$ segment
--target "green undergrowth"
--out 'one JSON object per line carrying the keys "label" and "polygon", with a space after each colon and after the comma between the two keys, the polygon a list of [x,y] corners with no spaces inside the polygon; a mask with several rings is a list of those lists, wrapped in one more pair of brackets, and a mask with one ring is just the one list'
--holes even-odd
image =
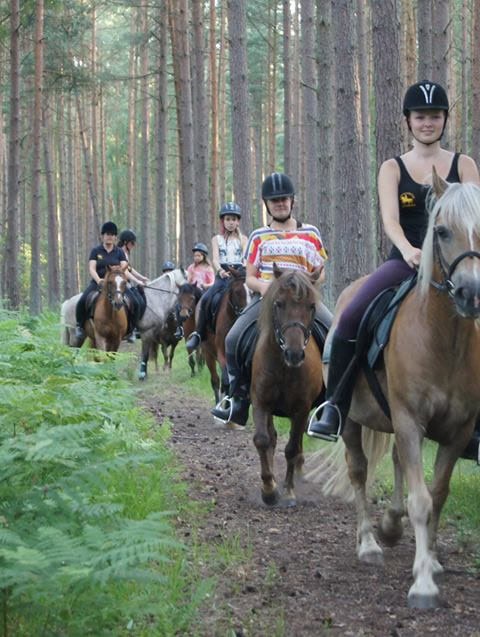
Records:
{"label": "green undergrowth", "polygon": [[179,478],[177,464],[166,442],[171,433],[167,422],[159,428],[137,405],[137,384],[130,382],[131,354],[95,361],[88,349],[74,350],[59,345],[57,317],[45,316],[38,319],[3,312],[0,317],[0,634],[6,636],[162,635],[194,634],[195,616],[211,592],[214,582],[202,578],[196,553],[177,538],[177,520],[192,520],[202,513],[187,498],[186,487]]}

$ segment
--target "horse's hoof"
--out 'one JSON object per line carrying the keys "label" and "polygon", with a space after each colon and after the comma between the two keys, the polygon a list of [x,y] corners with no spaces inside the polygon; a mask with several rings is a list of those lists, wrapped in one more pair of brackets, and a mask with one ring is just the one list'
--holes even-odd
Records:
{"label": "horse's hoof", "polygon": [[281,504],[283,508],[294,508],[297,506],[297,502],[295,497],[290,497],[282,499],[282,500]]}
{"label": "horse's hoof", "polygon": [[408,595],[408,608],[415,608],[425,610],[437,608],[441,605],[439,595],[437,594],[422,594],[414,593]]}
{"label": "horse's hoof", "polygon": [[146,376],[146,373],[144,372],[140,372],[138,378],[141,381],[145,380]]}
{"label": "horse's hoof", "polygon": [[262,499],[264,503],[265,504],[269,506],[274,506],[278,504],[279,500],[279,495],[278,490],[275,489],[275,490],[269,493],[262,491]]}
{"label": "horse's hoof", "polygon": [[384,566],[384,558],[382,552],[374,551],[369,551],[359,555],[359,560],[364,564],[375,566]]}

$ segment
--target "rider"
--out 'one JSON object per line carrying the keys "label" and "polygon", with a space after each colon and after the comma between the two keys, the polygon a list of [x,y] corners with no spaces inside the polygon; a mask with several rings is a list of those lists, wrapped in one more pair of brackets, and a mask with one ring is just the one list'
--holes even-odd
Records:
{"label": "rider", "polygon": [[428,223],[426,204],[433,165],[440,176],[451,182],[480,182],[478,170],[474,160],[465,155],[451,152],[441,147],[441,139],[447,122],[449,106],[447,94],[439,84],[429,81],[421,81],[409,87],[404,97],[403,112],[409,130],[413,138],[412,149],[402,155],[386,160],[380,167],[378,178],[379,201],[384,230],[393,244],[388,260],[374,271],[356,293],[341,315],[333,337],[326,394],[327,400],[323,407],[320,420],[309,422],[308,435],[336,442],[342,432],[345,419],[349,412],[356,372],[355,348],[357,331],[364,312],[372,300],[381,292],[389,287],[396,286],[414,274],[420,263],[422,245]]}
{"label": "rider", "polygon": [[[196,242],[192,248],[193,256],[193,263],[188,266],[187,271],[187,282],[191,284],[196,284],[203,292],[212,286],[215,281],[215,274],[213,268],[208,259],[208,248],[203,242]],[[175,337],[179,340],[184,336],[182,323],[186,319],[182,319],[177,312],[177,318],[178,326],[175,332]]]}
{"label": "rider", "polygon": [[89,258],[88,267],[91,280],[76,305],[76,324],[75,337],[77,341],[81,341],[85,338],[85,334],[83,326],[87,318],[86,305],[87,297],[94,291],[98,291],[107,270],[108,266],[121,266],[124,270],[128,265],[124,251],[116,246],[116,241],[118,232],[116,224],[110,221],[106,221],[101,228],[101,238],[102,242],[91,250]]}
{"label": "rider", "polygon": [[[282,173],[275,172],[265,178],[262,187],[262,198],[271,220],[269,225],[254,230],[249,237],[246,250],[246,283],[254,294],[254,300],[246,307],[229,332],[225,341],[227,365],[230,384],[228,400],[231,406],[225,409],[221,407],[221,403],[212,410],[213,415],[225,421],[232,421],[240,425],[245,425],[248,417],[249,403],[249,379],[243,377],[236,358],[236,349],[238,340],[248,325],[257,321],[261,306],[261,298],[265,295],[273,276],[273,267],[274,263],[281,269],[294,269],[298,271],[311,272],[316,268],[322,267],[327,257],[319,231],[315,226],[301,223],[292,217],[295,191],[291,178]],[[331,312],[322,304],[317,304],[316,317],[323,323],[329,326],[331,322]],[[320,275],[319,283],[325,279],[324,269]]]}
{"label": "rider", "polygon": [[220,226],[220,233],[212,237],[212,264],[216,274],[215,283],[202,296],[196,321],[196,331],[192,332],[186,344],[187,348],[191,350],[196,349],[205,338],[207,325],[210,315],[213,296],[224,292],[231,277],[228,267],[238,268],[242,266],[244,261],[243,257],[246,247],[247,237],[240,232],[241,207],[232,202],[222,205],[219,212]]}
{"label": "rider", "polygon": [[136,244],[137,238],[135,232],[129,228],[121,232],[118,239],[118,247],[124,252],[125,258],[128,264],[127,269],[130,274],[130,281],[127,287],[126,296],[130,299],[132,307],[130,327],[130,332],[127,338],[127,342],[134,343],[136,338],[135,328],[144,312],[146,305],[146,301],[143,290],[143,286],[149,282],[148,278],[136,271],[130,263],[130,259],[131,251]]}
{"label": "rider", "polygon": [[173,262],[168,260],[166,261],[164,261],[162,265],[162,274],[167,272],[172,271],[175,269],[175,266]]}

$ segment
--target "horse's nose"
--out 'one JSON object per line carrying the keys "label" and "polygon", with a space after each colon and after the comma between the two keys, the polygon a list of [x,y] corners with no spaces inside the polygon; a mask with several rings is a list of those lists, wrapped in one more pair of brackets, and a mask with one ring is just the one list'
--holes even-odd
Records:
{"label": "horse's nose", "polygon": [[464,280],[461,285],[459,285],[455,288],[454,297],[455,303],[461,315],[467,318],[478,318],[480,315],[480,283],[475,280]]}
{"label": "horse's nose", "polygon": [[305,358],[305,354],[304,350],[298,350],[286,349],[284,352],[284,359],[287,366],[292,367],[299,367],[303,362]]}

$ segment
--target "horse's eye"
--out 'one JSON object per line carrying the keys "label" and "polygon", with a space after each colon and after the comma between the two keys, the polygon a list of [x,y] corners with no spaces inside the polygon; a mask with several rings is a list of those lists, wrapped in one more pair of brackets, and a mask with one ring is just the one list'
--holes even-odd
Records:
{"label": "horse's eye", "polygon": [[275,307],[280,310],[284,309],[285,304],[284,303],[284,302],[279,301],[275,301],[274,304]]}
{"label": "horse's eye", "polygon": [[437,235],[440,240],[444,241],[448,240],[451,236],[451,231],[446,227],[442,225],[438,225],[435,229]]}

